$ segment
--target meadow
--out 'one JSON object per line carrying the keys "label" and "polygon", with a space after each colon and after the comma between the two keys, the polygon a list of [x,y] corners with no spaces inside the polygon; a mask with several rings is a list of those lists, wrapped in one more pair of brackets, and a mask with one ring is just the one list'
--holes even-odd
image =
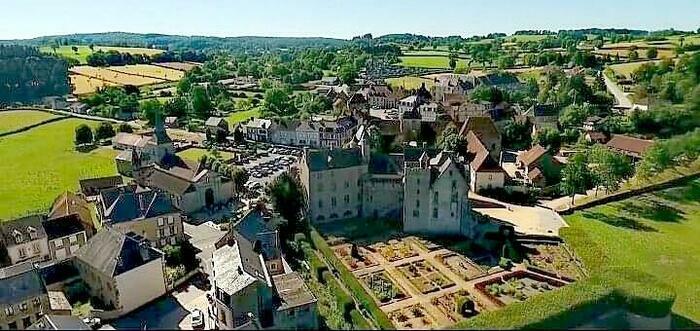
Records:
{"label": "meadow", "polygon": [[638,68],[645,63],[654,62],[659,62],[657,61],[643,61],[639,62],[628,63],[614,64],[607,67],[614,71],[616,75],[621,75],[631,79],[631,74]]}
{"label": "meadow", "polygon": [[255,108],[245,111],[239,111],[232,113],[226,118],[229,123],[231,129],[238,123],[246,121],[251,118],[256,117],[260,117],[260,112],[261,114],[260,108]]}
{"label": "meadow", "polygon": [[[606,267],[630,267],[654,275],[662,282],[674,288],[677,296],[673,309],[676,318],[688,323],[690,319],[700,324],[700,306],[696,304],[700,293],[700,243],[696,240],[700,234],[700,180],[695,180],[683,186],[643,195],[625,200],[577,212],[565,218],[571,229],[564,237],[590,270],[595,270]],[[580,240],[584,235],[587,240]]]}
{"label": "meadow", "polygon": [[73,87],[73,93],[77,95],[87,94],[95,92],[98,89],[107,86],[117,86],[117,84],[106,82],[99,79],[81,75],[76,74],[72,74],[68,76]]}
{"label": "meadow", "polygon": [[[399,57],[400,65],[408,67],[430,68],[441,69],[449,69],[449,58],[446,56],[403,56]],[[461,65],[467,66],[469,62],[462,59],[458,59],[458,65],[463,64]]]}
{"label": "meadow", "polygon": [[[208,150],[200,148],[190,148],[177,153],[177,155],[184,159],[196,161],[200,160],[203,155],[212,156],[212,153]],[[219,151],[220,156],[224,160],[228,160],[234,157],[233,153],[223,151]]]}
{"label": "meadow", "polygon": [[[79,52],[74,52],[72,48],[74,45],[64,45],[66,46],[61,46],[56,50],[56,54],[66,57],[76,59],[82,64],[87,64],[87,56],[94,52],[87,46],[76,46]],[[101,50],[106,52],[112,50],[117,51],[121,53],[140,54],[152,55],[162,53],[163,50],[143,48],[120,47],[100,46],[95,46],[93,50],[97,51]],[[40,47],[40,51],[47,53],[54,53],[54,50],[49,46]]]}
{"label": "meadow", "polygon": [[3,133],[19,129],[45,121],[54,118],[58,118],[59,116],[46,112],[27,110],[17,110],[13,111],[4,111],[0,112],[0,133]]}
{"label": "meadow", "polygon": [[46,212],[55,198],[65,190],[78,190],[78,180],[91,177],[113,175],[117,174],[114,159],[117,153],[111,149],[101,148],[85,153],[75,151],[73,142],[75,128],[82,123],[96,128],[98,122],[75,119],[68,119],[39,126],[28,131],[0,138],[0,159],[5,161],[0,164],[0,171],[3,175],[3,183],[0,187],[0,221],[38,212]]}

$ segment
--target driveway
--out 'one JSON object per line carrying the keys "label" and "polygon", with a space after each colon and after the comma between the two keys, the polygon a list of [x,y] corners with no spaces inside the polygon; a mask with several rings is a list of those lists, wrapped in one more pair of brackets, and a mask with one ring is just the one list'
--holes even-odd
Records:
{"label": "driveway", "polygon": [[629,98],[619,86],[609,78],[605,75],[603,75],[605,84],[607,89],[615,98],[617,105],[620,107],[631,109],[633,105],[632,101]]}
{"label": "driveway", "polygon": [[184,223],[184,232],[189,237],[189,241],[200,251],[196,256],[200,259],[202,268],[207,275],[211,275],[212,269],[211,261],[212,259],[212,255],[215,249],[215,243],[222,238],[226,231],[221,231],[216,225],[211,222],[207,222],[197,225],[187,223]]}

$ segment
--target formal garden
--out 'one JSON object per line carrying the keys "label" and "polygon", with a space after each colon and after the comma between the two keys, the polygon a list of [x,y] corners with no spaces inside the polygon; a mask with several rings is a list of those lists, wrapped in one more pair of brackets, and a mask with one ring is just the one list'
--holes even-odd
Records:
{"label": "formal garden", "polygon": [[455,284],[428,262],[424,260],[407,263],[399,266],[397,268],[410,282],[421,293],[425,294],[437,291],[454,286]]}
{"label": "formal garden", "polygon": [[488,280],[476,284],[475,288],[483,293],[499,306],[507,305],[516,302],[524,301],[531,297],[566,285],[566,283],[561,281],[545,277],[541,275],[530,272],[522,271],[517,271],[501,277]]}
{"label": "formal garden", "polygon": [[379,252],[388,262],[393,262],[416,256],[418,256],[418,254],[410,245],[406,240],[400,240],[392,239],[386,243],[378,243],[369,247]]}
{"label": "formal garden", "polygon": [[578,279],[584,275],[581,266],[581,262],[571,254],[564,245],[556,245],[542,244],[540,245],[531,245],[526,247],[527,249],[526,257],[527,263],[537,268],[554,274],[560,277],[571,279]]}
{"label": "formal garden", "polygon": [[333,250],[336,255],[350,271],[355,271],[378,265],[367,249],[354,244],[343,244],[333,247]]}

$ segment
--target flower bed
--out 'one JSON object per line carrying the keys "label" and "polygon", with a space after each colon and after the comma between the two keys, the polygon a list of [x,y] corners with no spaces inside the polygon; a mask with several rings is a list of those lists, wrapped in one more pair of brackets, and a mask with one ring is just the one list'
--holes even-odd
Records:
{"label": "flower bed", "polygon": [[391,262],[399,261],[400,260],[411,257],[418,256],[418,253],[412,248],[408,242],[404,241],[391,240],[388,244],[379,243],[372,246],[372,248],[376,249],[385,259]]}
{"label": "flower bed", "polygon": [[360,277],[360,279],[371,292],[379,305],[385,305],[403,300],[409,297],[389,276],[385,271],[378,271],[380,272],[371,273]]}
{"label": "flower bed", "polygon": [[581,277],[581,273],[575,258],[568,253],[564,246],[560,245],[537,245],[530,247],[530,251],[527,255],[527,259],[531,265],[538,268],[555,274],[559,277],[565,277],[571,279],[577,279]]}
{"label": "flower bed", "polygon": [[394,311],[389,313],[389,317],[394,324],[399,329],[433,329],[436,324],[435,320],[430,316],[422,306],[417,304]]}
{"label": "flower bed", "polygon": [[459,291],[451,293],[431,299],[431,303],[435,306],[451,320],[454,322],[458,322],[465,319],[475,316],[484,310],[483,305],[479,302],[466,290],[459,290]]}
{"label": "flower bed", "polygon": [[564,286],[566,283],[556,280],[547,278],[537,274],[527,271],[517,271],[499,278],[495,278],[475,284],[475,287],[495,303],[500,306],[504,306],[515,302],[524,301],[533,296],[542,293]]}
{"label": "flower bed", "polygon": [[451,281],[441,273],[433,266],[423,260],[400,265],[396,268],[403,273],[403,274],[420,292],[425,294],[437,291],[449,287],[454,286],[454,282]]}

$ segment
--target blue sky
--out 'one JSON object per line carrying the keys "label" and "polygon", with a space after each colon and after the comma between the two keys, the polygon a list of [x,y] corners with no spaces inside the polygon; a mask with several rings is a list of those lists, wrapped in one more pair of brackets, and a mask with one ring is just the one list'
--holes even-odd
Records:
{"label": "blue sky", "polygon": [[125,0],[115,1],[83,0],[2,0],[0,7],[0,39],[30,38],[45,35],[116,31],[189,35],[235,36],[251,35],[266,36],[317,36],[347,38],[368,32],[377,35],[406,32],[440,36],[459,34],[465,36],[495,32],[511,33],[520,29],[550,29],[594,27],[619,27],[649,29],[677,28],[697,30],[700,26],[700,0],[442,0],[259,0],[255,1],[233,0]]}

